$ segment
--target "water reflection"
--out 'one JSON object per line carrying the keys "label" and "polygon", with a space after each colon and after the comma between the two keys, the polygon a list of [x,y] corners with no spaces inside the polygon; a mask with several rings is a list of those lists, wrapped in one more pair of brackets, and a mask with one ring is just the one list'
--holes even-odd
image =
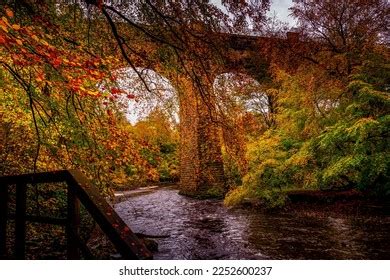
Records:
{"label": "water reflection", "polygon": [[224,208],[220,201],[196,200],[178,195],[178,191],[171,188],[162,188],[135,196],[115,205],[116,210],[134,231],[152,235],[169,235],[169,237],[158,239],[159,247],[159,252],[155,254],[155,259],[390,259],[390,243],[388,237],[390,230],[390,217],[336,217],[315,217],[284,214],[266,214],[248,210],[231,210]]}

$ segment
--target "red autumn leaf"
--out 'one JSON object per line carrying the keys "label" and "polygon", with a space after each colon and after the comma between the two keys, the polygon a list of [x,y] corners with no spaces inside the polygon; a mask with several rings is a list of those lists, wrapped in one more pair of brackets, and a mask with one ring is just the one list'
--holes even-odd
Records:
{"label": "red autumn leaf", "polygon": [[114,94],[119,94],[123,92],[121,89],[117,88],[111,88],[111,93]]}
{"label": "red autumn leaf", "polygon": [[53,66],[56,67],[60,66],[62,64],[62,60],[59,58],[55,58],[52,63],[53,63]]}

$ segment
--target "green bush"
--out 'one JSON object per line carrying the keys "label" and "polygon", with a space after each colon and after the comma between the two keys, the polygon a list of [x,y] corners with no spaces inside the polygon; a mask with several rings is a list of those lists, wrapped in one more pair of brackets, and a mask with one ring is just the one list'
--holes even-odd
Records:
{"label": "green bush", "polygon": [[[337,94],[344,97],[333,101],[334,107],[327,109],[326,113],[314,107],[312,100],[321,94],[324,89],[320,86],[315,90],[305,88],[306,72],[303,77],[282,75],[278,113],[276,117],[278,121],[277,126],[267,131],[260,137],[248,144],[247,149],[248,172],[243,178],[241,186],[229,192],[225,199],[225,204],[230,206],[243,203],[246,199],[256,199],[264,203],[269,207],[279,207],[286,202],[286,190],[305,189],[347,189],[354,188],[363,191],[368,194],[390,198],[390,94],[382,89],[389,90],[382,86],[369,84],[370,80],[380,81],[362,72],[342,90],[334,89]],[[390,75],[379,72],[384,77],[381,84],[388,82]],[[328,93],[329,98],[336,94]]]}

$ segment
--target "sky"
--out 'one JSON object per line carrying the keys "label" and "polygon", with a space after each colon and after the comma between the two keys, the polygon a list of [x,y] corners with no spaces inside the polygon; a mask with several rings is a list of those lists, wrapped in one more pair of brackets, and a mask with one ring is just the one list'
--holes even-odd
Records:
{"label": "sky", "polygon": [[[276,14],[277,19],[278,19],[284,22],[288,22],[290,25],[294,25],[294,21],[292,17],[288,15],[291,13],[288,9],[289,8],[293,5],[292,0],[270,0],[271,2],[271,7],[269,13],[270,16]],[[221,0],[211,0],[211,2],[216,4],[216,5],[222,7],[220,8],[224,9],[221,5]]]}
{"label": "sky", "polygon": [[275,13],[278,19],[282,21],[289,22],[287,23],[293,24],[294,21],[292,17],[290,16],[289,18],[290,11],[287,9],[289,8],[293,5],[292,0],[273,0],[269,14],[272,15]]}

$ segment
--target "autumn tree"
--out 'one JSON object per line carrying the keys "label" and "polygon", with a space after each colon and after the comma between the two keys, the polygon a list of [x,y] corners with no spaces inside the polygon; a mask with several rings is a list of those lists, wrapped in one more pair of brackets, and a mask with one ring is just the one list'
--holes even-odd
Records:
{"label": "autumn tree", "polygon": [[[13,174],[60,169],[78,168],[85,172],[103,192],[107,193],[110,188],[127,184],[133,180],[144,181],[148,179],[148,171],[152,169],[140,154],[142,144],[137,141],[131,131],[130,125],[123,121],[122,113],[116,101],[119,96],[133,97],[117,87],[112,69],[117,67],[118,59],[108,55],[95,46],[88,43],[88,37],[74,30],[83,29],[86,25],[85,21],[69,21],[69,12],[82,12],[64,9],[57,16],[50,3],[42,5],[49,18],[39,17],[29,5],[18,2],[14,11],[9,7],[1,7],[0,32],[1,97],[0,116],[2,141],[0,155],[2,159],[1,170],[2,174]],[[137,172],[126,173],[131,165],[138,165]],[[104,38],[95,36],[97,41]]]}
{"label": "autumn tree", "polygon": [[[389,46],[390,4],[388,0],[371,0],[367,1],[355,0],[330,1],[322,0],[294,0],[294,5],[291,9],[293,15],[298,21],[299,27],[302,33],[306,35],[307,40],[312,40],[320,44],[315,49],[317,50],[315,57],[311,57],[312,61],[321,64],[336,75],[345,77],[353,72],[354,67],[361,65],[368,55],[374,51],[376,44],[383,44]],[[333,57],[331,61],[327,60],[329,56]]]}

